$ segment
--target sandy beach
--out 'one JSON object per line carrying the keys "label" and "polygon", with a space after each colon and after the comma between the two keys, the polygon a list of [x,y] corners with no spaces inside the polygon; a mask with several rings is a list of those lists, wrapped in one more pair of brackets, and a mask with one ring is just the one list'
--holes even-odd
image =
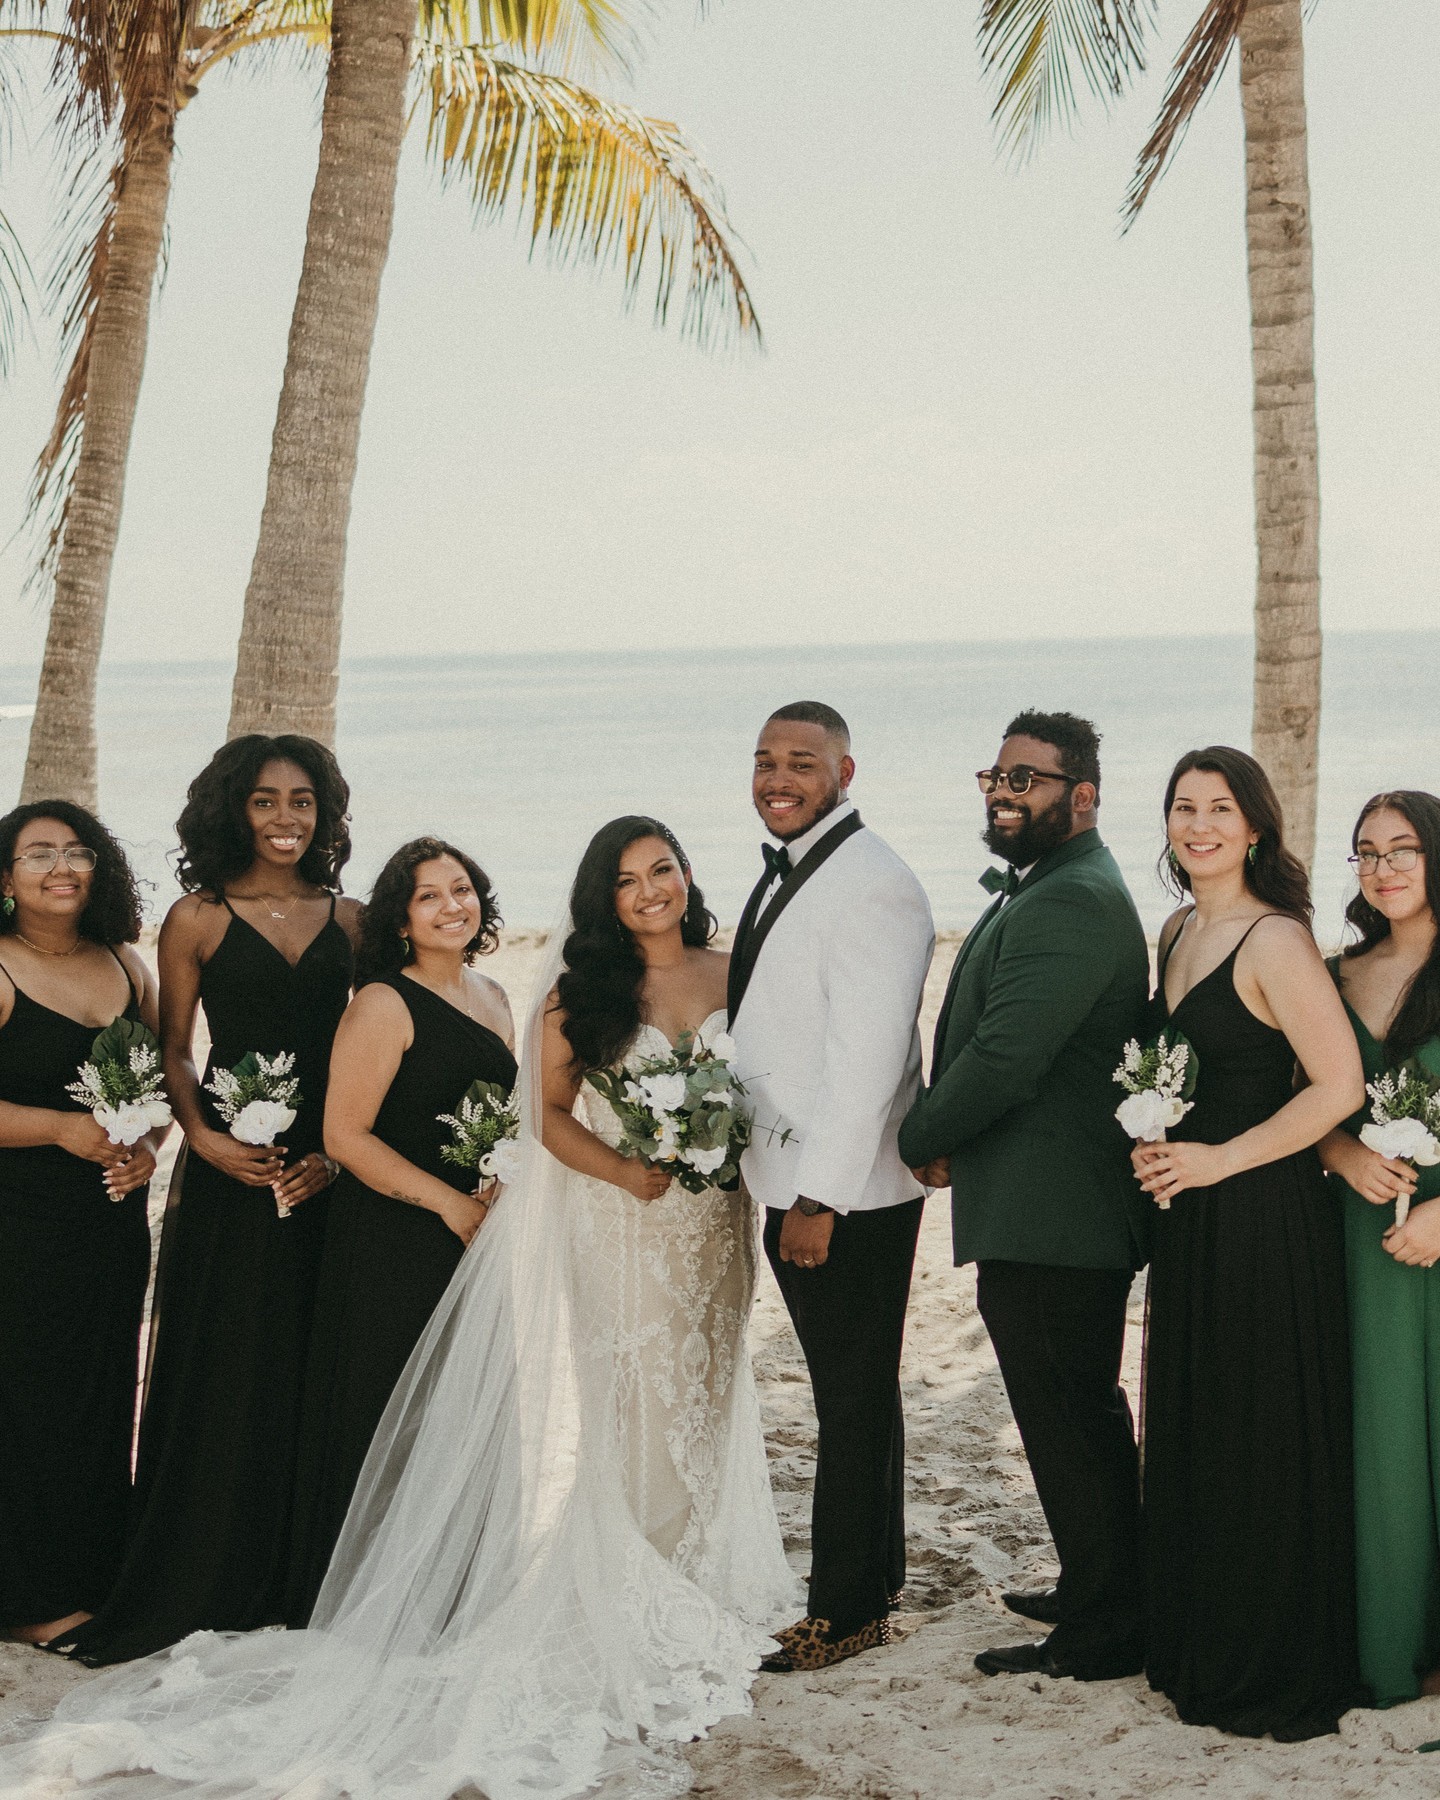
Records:
{"label": "sandy beach", "polygon": [[[1095,1685],[1041,1678],[984,1678],[971,1665],[977,1649],[1024,1639],[1025,1628],[999,1605],[1002,1588],[1054,1579],[1049,1541],[985,1331],[975,1308],[973,1271],[950,1266],[948,1195],[939,1195],[927,1209],[910,1310],[904,1370],[908,1439],[910,1584],[895,1622],[896,1643],[822,1674],[758,1678],[752,1716],[727,1721],[689,1752],[696,1794],[751,1800],[1104,1800],[1201,1793],[1222,1800],[1283,1794],[1345,1800],[1430,1794],[1440,1787],[1440,1758],[1416,1757],[1416,1746],[1440,1738],[1440,1698],[1388,1711],[1349,1713],[1339,1735],[1300,1745],[1251,1742],[1181,1725],[1169,1704],[1138,1678]],[[772,1281],[764,1272],[752,1329],[774,1484],[792,1561],[805,1568],[814,1422],[804,1365]],[[29,1649],[0,1645],[0,1722],[43,1713],[85,1673]],[[521,1008],[541,951],[537,934],[514,931],[488,966]],[[939,946],[926,994],[926,1042],[957,941],[948,933]],[[1132,1293],[1126,1383],[1138,1402],[1142,1286]]]}

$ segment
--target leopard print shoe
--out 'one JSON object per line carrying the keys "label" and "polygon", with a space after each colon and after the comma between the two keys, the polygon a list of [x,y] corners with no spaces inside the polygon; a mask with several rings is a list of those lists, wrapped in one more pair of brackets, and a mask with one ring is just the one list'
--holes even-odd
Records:
{"label": "leopard print shoe", "polygon": [[779,1650],[763,1659],[760,1666],[764,1672],[812,1672],[824,1669],[874,1648],[889,1645],[891,1641],[889,1620],[885,1617],[874,1619],[844,1637],[834,1638],[829,1620],[809,1616],[793,1625],[773,1634],[780,1646]]}

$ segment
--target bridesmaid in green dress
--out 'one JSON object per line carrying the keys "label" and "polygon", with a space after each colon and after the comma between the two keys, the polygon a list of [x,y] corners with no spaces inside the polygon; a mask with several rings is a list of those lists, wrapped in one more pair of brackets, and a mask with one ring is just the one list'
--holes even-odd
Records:
{"label": "bridesmaid in green dress", "polygon": [[[1440,1166],[1419,1168],[1381,1156],[1357,1140],[1370,1115],[1368,1105],[1320,1144],[1322,1160],[1343,1188],[1353,1365],[1359,1645],[1362,1673],[1381,1707],[1440,1690],[1440,1269]],[[1346,912],[1360,939],[1331,963],[1358,1040],[1367,1082],[1413,1057],[1440,1079],[1440,799],[1421,791],[1378,794],[1363,809],[1352,839],[1360,892]],[[1408,1221],[1396,1229],[1393,1203],[1402,1192],[1413,1196]]]}

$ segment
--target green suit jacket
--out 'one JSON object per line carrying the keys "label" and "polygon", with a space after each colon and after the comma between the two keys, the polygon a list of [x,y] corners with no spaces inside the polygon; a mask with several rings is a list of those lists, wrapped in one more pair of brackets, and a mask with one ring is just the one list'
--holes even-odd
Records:
{"label": "green suit jacket", "polygon": [[957,956],[938,1023],[931,1079],[902,1124],[898,1145],[906,1164],[917,1167],[943,1155],[950,1158],[955,1261],[998,1259],[1077,1267],[1138,1268],[1147,1260],[1148,1206],[1131,1172],[1128,1139],[1113,1116],[1123,1095],[1112,1079],[1127,1039],[1142,1032],[1148,996],[1149,962],[1143,928],[1118,866],[1096,832],[1088,830],[1040,858],[1009,900],[996,902],[966,939]]}

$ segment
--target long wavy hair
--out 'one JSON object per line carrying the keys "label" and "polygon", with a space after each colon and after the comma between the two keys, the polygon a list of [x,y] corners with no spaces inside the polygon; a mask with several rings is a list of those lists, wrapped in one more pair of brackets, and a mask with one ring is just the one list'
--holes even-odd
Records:
{"label": "long wavy hair", "polygon": [[356,986],[397,975],[413,957],[413,950],[404,932],[419,865],[443,857],[451,858],[465,870],[480,902],[481,926],[465,947],[464,959],[467,963],[496,949],[503,920],[488,875],[469,855],[451,843],[427,835],[408,842],[393,853],[377,877],[362,915],[356,962]]}
{"label": "long wavy hair", "polygon": [[[1417,971],[1386,1035],[1385,1046],[1390,1061],[1401,1064],[1428,1040],[1440,1034],[1440,930],[1438,930],[1428,959]],[[1362,809],[1352,833],[1352,852],[1356,851],[1367,819],[1382,809],[1392,809],[1407,819],[1420,843],[1425,861],[1425,891],[1433,917],[1440,925],[1440,798],[1421,790],[1393,790],[1374,795]],[[1391,934],[1391,922],[1368,902],[1361,891],[1346,906],[1346,921],[1359,937],[1342,952],[1347,958],[1363,955]]]}
{"label": "long wavy hair", "polygon": [[[1259,762],[1247,753],[1230,746],[1212,746],[1182,755],[1168,781],[1162,813],[1167,827],[1179,781],[1191,770],[1218,774],[1225,780],[1250,828],[1258,834],[1254,857],[1245,859],[1244,878],[1247,889],[1266,906],[1292,917],[1310,929],[1313,910],[1305,866],[1284,845],[1282,808],[1268,776]],[[1167,845],[1158,862],[1162,880],[1179,898],[1191,892],[1190,879],[1177,859],[1172,859]]]}
{"label": "long wavy hair", "polygon": [[331,750],[308,736],[248,734],[224,744],[189,785],[185,806],[175,827],[180,844],[176,870],[177,880],[186,892],[206,891],[219,895],[229,883],[246,873],[256,861],[254,835],[245,808],[266,763],[289,760],[307,773],[317,798],[314,837],[297,867],[302,880],[327,891],[339,891],[341,871],[350,856],[349,811],[350,791]]}
{"label": "long wavy hair", "polygon": [[[594,835],[581,860],[571,894],[572,929],[563,949],[565,967],[557,982],[558,1005],[565,1015],[563,1029],[572,1051],[572,1066],[584,1069],[597,1068],[619,1061],[641,1025],[640,992],[646,966],[632,934],[622,925],[616,911],[615,891],[622,854],[632,843],[653,836],[667,843],[689,879],[690,863],[674,834],[662,822],[644,815],[628,815],[609,822]],[[716,933],[717,922],[705,905],[702,892],[692,880],[680,934],[685,945],[704,948]]]}
{"label": "long wavy hair", "polygon": [[[141,903],[136,878],[123,848],[106,827],[88,810],[65,800],[49,800],[19,805],[0,818],[0,867],[9,868],[14,861],[16,841],[24,827],[38,819],[55,819],[96,855],[88,902],[77,925],[81,936],[104,946],[137,941],[141,928]],[[0,934],[16,930],[14,913],[0,907]]]}

